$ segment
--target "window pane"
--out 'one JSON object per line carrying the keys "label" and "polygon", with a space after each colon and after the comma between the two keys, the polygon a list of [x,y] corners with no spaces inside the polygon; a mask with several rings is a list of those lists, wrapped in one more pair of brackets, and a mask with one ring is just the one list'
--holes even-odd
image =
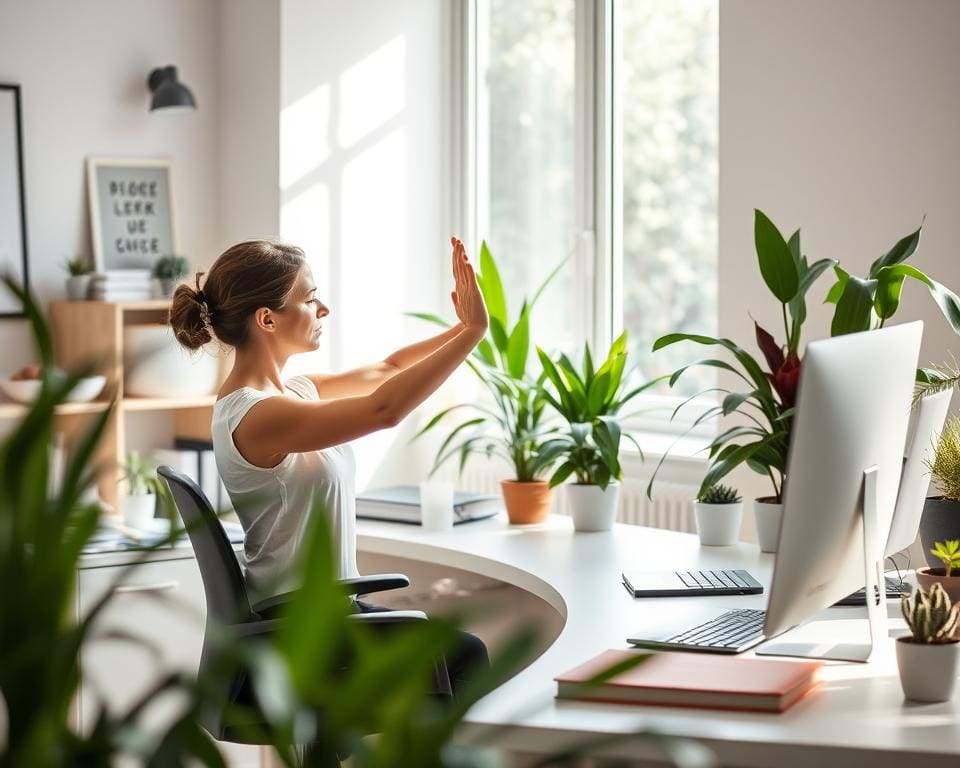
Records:
{"label": "window pane", "polygon": [[[716,334],[717,321],[718,57],[718,9],[716,0],[623,0],[617,21],[622,25],[622,53],[618,71],[622,112],[623,296],[624,327],[629,331],[633,355],[648,378],[668,372],[692,360],[697,352],[682,344],[651,354],[652,343],[661,335],[676,331]],[[688,371],[673,392],[688,395],[714,385],[713,369]]]}
{"label": "window pane", "polygon": [[[532,297],[532,293],[571,249],[575,241],[574,194],[575,25],[574,0],[492,0],[480,4],[480,103],[478,133],[479,237],[486,239],[501,269],[512,322],[516,321],[523,296]],[[562,271],[539,302],[534,317],[533,340],[545,347],[566,346],[582,332],[583,301],[574,295],[575,283],[569,268]]]}

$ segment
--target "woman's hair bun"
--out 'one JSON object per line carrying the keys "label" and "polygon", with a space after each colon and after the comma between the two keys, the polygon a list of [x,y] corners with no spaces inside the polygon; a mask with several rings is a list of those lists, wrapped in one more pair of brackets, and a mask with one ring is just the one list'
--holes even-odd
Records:
{"label": "woman's hair bun", "polygon": [[204,311],[200,300],[202,293],[186,284],[181,284],[176,289],[173,295],[169,319],[175,337],[180,344],[191,350],[197,350],[212,340],[210,324],[204,316]]}

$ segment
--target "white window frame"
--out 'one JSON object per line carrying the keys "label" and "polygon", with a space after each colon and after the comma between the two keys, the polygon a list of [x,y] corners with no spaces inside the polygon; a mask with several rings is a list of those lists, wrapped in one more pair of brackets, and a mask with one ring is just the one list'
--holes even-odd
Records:
{"label": "white window frame", "polygon": [[[615,75],[622,34],[615,21],[622,0],[575,0],[576,66],[574,213],[577,238],[572,267],[578,273],[575,284],[583,286],[582,305],[586,308],[583,335],[594,349],[606,349],[623,329],[623,260],[617,256],[622,251],[622,166],[612,161],[622,153],[622,138],[619,83]],[[468,244],[479,245],[478,232],[488,214],[483,208],[488,198],[479,187],[485,182],[478,170],[486,166],[476,131],[487,106],[476,75],[485,62],[483,8],[489,0],[455,0],[449,3],[450,79],[448,94],[451,107],[450,138],[451,180],[449,217],[453,228]],[[692,440],[683,442],[698,446],[717,433],[713,418],[691,429],[697,418],[718,402],[708,395],[688,402],[673,421],[666,416],[687,398],[661,395],[640,396],[631,403],[633,409],[662,408],[664,416],[642,416],[631,419],[625,426],[636,433],[674,436],[689,433]]]}

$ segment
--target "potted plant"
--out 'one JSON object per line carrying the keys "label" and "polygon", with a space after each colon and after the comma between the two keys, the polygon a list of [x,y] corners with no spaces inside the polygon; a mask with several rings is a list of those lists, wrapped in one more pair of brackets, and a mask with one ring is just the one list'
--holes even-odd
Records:
{"label": "potted plant", "polygon": [[72,301],[86,300],[88,293],[91,276],[93,269],[87,257],[79,256],[64,261],[64,267],[69,275],[66,281],[66,288],[67,298]]}
{"label": "potted plant", "polygon": [[733,487],[721,484],[715,484],[702,493],[694,502],[694,509],[698,534],[702,545],[717,546],[729,546],[737,543],[740,529],[742,514],[742,499],[738,491]]}
{"label": "potted plant", "polygon": [[659,381],[648,382],[624,393],[627,337],[625,332],[614,341],[603,363],[595,370],[588,343],[583,346],[582,374],[566,355],[560,354],[555,362],[538,346],[537,351],[546,379],[553,387],[543,395],[565,423],[562,432],[545,445],[548,454],[556,453],[560,464],[550,478],[549,484],[552,489],[573,475],[575,482],[564,485],[567,502],[576,531],[606,531],[612,527],[616,515],[622,470],[619,459],[620,438],[624,436],[640,448],[633,436],[623,433],[619,420],[619,412],[626,403]]}
{"label": "potted plant", "polygon": [[[465,408],[471,416],[453,428],[443,441],[437,451],[431,475],[449,459],[458,456],[460,472],[471,454],[500,457],[512,465],[515,478],[500,481],[508,518],[512,524],[528,524],[542,521],[549,512],[552,490],[544,477],[559,456],[559,446],[549,443],[556,430],[545,424],[545,408],[544,373],[534,376],[528,372],[530,341],[530,313],[544,290],[564,263],[559,264],[538,288],[531,300],[524,299],[517,322],[510,325],[504,290],[498,269],[487,244],[482,242],[480,254],[480,271],[476,276],[489,313],[489,332],[466,361],[490,397],[488,402],[461,403],[445,409],[433,417],[412,439],[417,439],[439,425],[446,415]],[[447,327],[447,323],[435,315],[424,313],[409,313],[415,317]]]}
{"label": "potted plant", "polygon": [[686,333],[673,333],[656,340],[653,351],[684,341],[723,348],[734,357],[734,362],[715,358],[702,359],[676,370],[669,379],[672,387],[691,366],[709,366],[733,373],[742,384],[742,389],[712,389],[700,395],[720,391],[723,396],[719,404],[702,413],[691,426],[691,430],[708,419],[739,413],[744,421],[722,431],[709,445],[710,466],[703,480],[698,496],[742,464],[770,478],[772,494],[754,500],[759,543],[763,552],[774,552],[777,546],[788,450],[797,388],[802,365],[801,336],[806,316],[806,293],[828,268],[833,267],[837,279],[824,300],[835,305],[831,328],[834,336],[882,327],[897,311],[904,280],[909,277],[925,285],[955,332],[960,333],[960,297],[918,269],[905,263],[917,249],[921,228],[902,238],[888,251],[872,263],[867,279],[847,273],[833,259],[822,259],[810,264],[802,253],[799,229],[787,240],[768,217],[757,209],[754,218],[754,238],[760,271],[767,287],[780,303],[785,344],[780,343],[755,321],[755,339],[766,363],[766,370],[752,355],[729,339]]}
{"label": "potted plant", "polygon": [[927,498],[924,504],[919,533],[928,566],[935,568],[940,562],[933,549],[937,542],[960,539],[960,418],[955,416],[948,419],[934,447],[934,457],[925,461],[940,495]]}
{"label": "potted plant", "polygon": [[163,297],[168,298],[172,295],[177,283],[189,274],[190,266],[185,256],[167,255],[158,259],[153,268],[153,277],[159,279]]}
{"label": "potted plant", "polygon": [[921,587],[930,589],[934,584],[940,584],[953,602],[960,602],[960,538],[944,541],[937,541],[929,551],[936,559],[942,563],[942,567],[921,567],[916,570],[917,581]]}
{"label": "potted plant", "polygon": [[952,697],[956,681],[958,665],[958,640],[953,637],[960,615],[960,603],[953,603],[940,584],[935,584],[927,590],[920,588],[910,595],[901,597],[901,609],[912,635],[897,638],[896,651],[899,674],[905,698],[916,701],[933,702],[947,701]]}
{"label": "potted plant", "polygon": [[124,522],[129,527],[142,530],[148,527],[155,514],[158,498],[165,497],[166,487],[157,475],[155,466],[141,457],[137,451],[130,451],[127,455],[127,460],[123,467],[123,480],[126,484],[126,493],[120,497],[120,504]]}

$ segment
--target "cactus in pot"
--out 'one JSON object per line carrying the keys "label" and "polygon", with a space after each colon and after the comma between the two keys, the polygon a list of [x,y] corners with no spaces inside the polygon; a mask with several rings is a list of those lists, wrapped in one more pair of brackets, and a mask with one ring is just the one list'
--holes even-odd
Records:
{"label": "cactus in pot", "polygon": [[940,584],[936,583],[929,590],[917,589],[913,594],[901,597],[901,610],[912,635],[898,638],[896,648],[901,683],[906,699],[933,702],[947,701],[952,697],[957,676],[959,643],[954,634],[960,620],[960,603],[954,603]]}
{"label": "cactus in pot", "polygon": [[709,546],[728,546],[736,544],[739,536],[742,514],[742,498],[736,488],[721,484],[713,484],[704,490],[693,503],[698,533],[702,544]]}

